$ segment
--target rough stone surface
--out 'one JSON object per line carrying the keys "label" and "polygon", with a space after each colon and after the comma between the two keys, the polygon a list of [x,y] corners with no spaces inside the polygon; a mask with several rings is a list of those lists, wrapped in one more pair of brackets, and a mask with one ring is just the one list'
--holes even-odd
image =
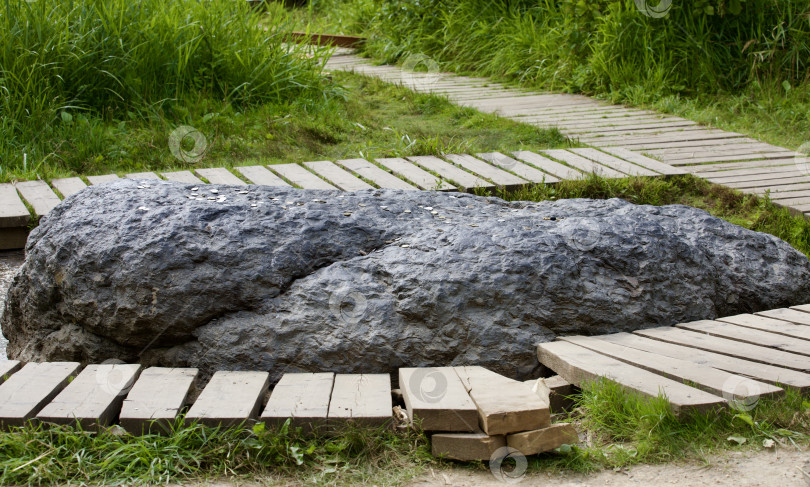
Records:
{"label": "rough stone surface", "polygon": [[217,370],[269,370],[275,382],[284,371],[393,372],[400,366],[481,365],[517,379],[529,378],[538,368],[534,345],[560,334],[601,334],[691,321],[810,302],[810,265],[804,256],[779,239],[735,226],[693,208],[637,206],[620,200],[572,200],[530,203],[435,192],[370,191],[347,193],[262,187],[200,186],[167,182],[123,180],[85,190],[59,205],[30,235],[25,263],[10,288],[2,323],[10,358],[25,360],[75,360],[99,362],[111,357],[150,365],[199,367],[205,376]]}

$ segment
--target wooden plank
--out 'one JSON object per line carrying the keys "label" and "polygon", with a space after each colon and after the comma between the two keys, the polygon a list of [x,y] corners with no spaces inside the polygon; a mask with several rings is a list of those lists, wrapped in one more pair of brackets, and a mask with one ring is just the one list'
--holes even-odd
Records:
{"label": "wooden plank", "polygon": [[269,385],[269,373],[260,371],[217,371],[210,380],[185,416],[186,424],[197,422],[210,427],[234,427],[256,418]]}
{"label": "wooden plank", "polygon": [[104,175],[86,176],[88,181],[91,185],[98,185],[109,182],[115,181],[120,178],[115,174],[108,174]]}
{"label": "wooden plank", "polygon": [[736,374],[745,376],[771,384],[781,385],[805,391],[810,387],[810,374],[742,359],[732,357],[725,355],[647,338],[629,333],[619,333],[600,336],[599,339],[605,341],[638,349],[665,356],[686,360]]}
{"label": "wooden plank", "polygon": [[412,190],[418,190],[418,188],[408,183],[364,159],[347,159],[335,161],[336,163],[372,182],[381,188],[389,189]]}
{"label": "wooden plank", "polygon": [[336,374],[328,414],[328,421],[330,425],[355,424],[374,427],[379,427],[390,423],[392,419],[392,408],[391,383],[389,374]]}
{"label": "wooden plank", "polygon": [[226,169],[221,167],[216,168],[201,168],[194,170],[198,175],[206,179],[211,184],[236,185],[246,185],[246,183]]}
{"label": "wooden plank", "polygon": [[457,186],[466,189],[483,188],[488,189],[495,188],[495,185],[440,159],[433,156],[414,156],[407,159],[430,171],[431,171],[450,181]]}
{"label": "wooden plank", "polygon": [[20,227],[4,228],[0,224],[0,250],[21,249],[25,247],[29,231],[28,227]]}
{"label": "wooden plank", "polygon": [[179,171],[162,173],[161,174],[164,178],[169,181],[185,183],[192,184],[204,184],[202,180],[198,178],[190,171],[183,170]]}
{"label": "wooden plank", "polygon": [[743,314],[722,318],[718,318],[718,321],[730,323],[741,326],[792,337],[810,340],[810,327],[772,318],[750,314]]}
{"label": "wooden plank", "polygon": [[[766,383],[756,381],[705,365],[632,348],[602,340],[597,337],[574,336],[560,338],[563,340],[591,350],[673,380],[691,385],[709,393],[729,399],[742,400],[756,399],[761,396],[771,396],[783,393],[782,389]],[[746,382],[750,385],[742,395],[734,386]]]}
{"label": "wooden plank", "polygon": [[439,433],[431,436],[432,456],[461,461],[489,461],[497,450],[506,446],[506,437],[502,435],[496,436],[487,435],[482,432],[476,433]]}
{"label": "wooden plank", "polygon": [[507,155],[497,152],[492,152],[488,153],[476,153],[476,157],[480,158],[503,169],[513,172],[522,178],[534,183],[557,183],[559,179],[549,174],[544,173]]}
{"label": "wooden plank", "polygon": [[810,313],[810,304],[807,304],[803,305],[799,305],[790,307],[790,309],[801,311],[806,313]]}
{"label": "wooden plank", "polygon": [[754,329],[717,321],[704,320],[690,323],[678,324],[677,327],[710,335],[781,350],[802,355],[810,355],[810,341]]}
{"label": "wooden plank", "polygon": [[565,444],[575,444],[579,442],[579,437],[575,428],[572,424],[564,423],[558,423],[545,428],[536,430],[517,433],[506,436],[507,445],[512,448],[516,449],[524,455],[534,455],[553,450]]}
{"label": "wooden plank", "polygon": [[0,385],[4,382],[13,374],[18,371],[22,367],[22,363],[18,361],[14,360],[7,360],[0,362]]}
{"label": "wooden plank", "polygon": [[274,427],[279,427],[289,418],[292,428],[300,427],[309,432],[318,429],[326,424],[333,387],[335,374],[331,373],[285,373],[273,390],[265,409],[261,415],[261,420]]}
{"label": "wooden plank", "polygon": [[14,185],[7,183],[0,183],[0,228],[26,227],[31,219],[30,214],[20,198]]}
{"label": "wooden plank", "polygon": [[137,364],[90,364],[72,381],[46,406],[36,416],[41,421],[58,424],[79,424],[83,430],[97,431],[113,423],[117,418],[126,394],[134,382],[142,367]]}
{"label": "wooden plank", "polygon": [[760,312],[755,313],[756,315],[778,319],[801,325],[810,325],[810,313],[802,312],[800,306],[799,309],[786,309],[788,308],[777,309]]}
{"label": "wooden plank", "polygon": [[47,184],[41,180],[34,180],[15,183],[15,186],[21,195],[29,204],[33,209],[37,216],[42,216],[46,215],[62,201],[59,198]]}
{"label": "wooden plank", "polygon": [[303,163],[304,166],[323,177],[337,187],[345,191],[356,191],[368,189],[374,189],[374,187],[365,182],[331,162],[329,161],[312,161]]}
{"label": "wooden plank", "polygon": [[162,179],[158,175],[153,172],[139,172],[135,173],[130,173],[125,175],[126,178],[131,179],[139,179],[158,180]]}
{"label": "wooden plank", "polygon": [[529,183],[527,181],[500,169],[486,162],[466,154],[449,154],[444,156],[444,158],[460,166],[465,169],[493,182],[497,185],[509,189],[519,188]]}
{"label": "wooden plank", "polygon": [[64,198],[68,197],[79,192],[87,186],[81,178],[77,177],[71,177],[69,178],[55,179],[51,181],[52,186],[61,193]]}
{"label": "wooden plank", "polygon": [[592,160],[608,167],[632,176],[656,176],[659,174],[641,166],[636,165],[600,151],[592,148],[569,149],[574,153]]}
{"label": "wooden plank", "polygon": [[727,355],[739,358],[792,369],[802,371],[810,371],[810,361],[804,356],[732,340],[716,337],[672,327],[661,327],[636,331],[635,333],[645,337]]}
{"label": "wooden plank", "polygon": [[257,165],[252,166],[242,166],[234,168],[253,184],[277,187],[290,187],[290,185],[263,166]]}
{"label": "wooden plank", "polygon": [[686,170],[674,167],[654,159],[645,156],[622,147],[607,147],[600,150],[624,159],[633,163],[638,164],[652,170],[665,175],[680,175],[689,173]]}
{"label": "wooden plank", "polygon": [[613,169],[602,165],[566,150],[560,149],[555,150],[545,150],[540,152],[546,155],[566,163],[586,173],[595,173],[601,177],[610,178],[623,178],[628,176]]}
{"label": "wooden plank", "polygon": [[154,433],[169,431],[170,427],[186,404],[189,392],[199,371],[195,368],[174,368],[150,367],[143,371],[124,401],[120,413],[120,425],[127,431],[133,434],[138,435],[146,431]]}
{"label": "wooden plank", "polygon": [[549,402],[543,400],[525,383],[506,378],[481,367],[473,366],[453,367],[478,409],[479,426],[487,435],[501,435],[543,428],[550,426]]}
{"label": "wooden plank", "polygon": [[0,385],[0,427],[21,426],[31,419],[52,399],[66,386],[71,376],[75,375],[81,364],[74,362],[46,362],[44,363],[29,363]]}
{"label": "wooden plank", "polygon": [[375,161],[424,190],[455,191],[457,188],[448,182],[429,173],[420,168],[411,162],[401,158],[380,158]]}
{"label": "wooden plank", "polygon": [[562,180],[569,179],[573,180],[586,178],[585,174],[575,169],[552,160],[530,151],[516,151],[512,153],[515,157],[544,171]]}
{"label": "wooden plank", "polygon": [[311,189],[338,190],[333,186],[300,165],[294,164],[278,164],[269,166],[271,170],[275,172],[293,184],[303,189]]}
{"label": "wooden plank", "polygon": [[461,380],[452,367],[439,367],[435,368],[399,368],[399,384],[402,391],[406,407],[415,426],[425,431],[472,432],[478,431],[478,411]]}
{"label": "wooden plank", "polygon": [[559,342],[539,343],[538,348],[538,357],[541,363],[553,370],[571,383],[580,386],[583,382],[594,381],[601,377],[611,380],[623,387],[647,397],[656,397],[663,394],[669,401],[674,415],[690,412],[705,412],[716,408],[725,406],[727,402],[722,398],[617,360],[568,342],[558,341]]}

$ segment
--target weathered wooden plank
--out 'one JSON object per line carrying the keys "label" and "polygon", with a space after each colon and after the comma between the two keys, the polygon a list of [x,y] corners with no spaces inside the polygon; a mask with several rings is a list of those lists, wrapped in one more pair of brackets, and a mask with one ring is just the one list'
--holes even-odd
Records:
{"label": "weathered wooden plank", "polygon": [[354,172],[362,177],[371,181],[381,188],[408,190],[418,190],[418,188],[408,183],[364,159],[346,159],[344,160],[338,160],[337,163],[349,170]]}
{"label": "weathered wooden plank", "polygon": [[650,338],[732,356],[757,362],[774,365],[801,371],[810,371],[810,361],[805,356],[745,343],[672,327],[661,327],[651,329],[639,330],[634,333]]}
{"label": "weathered wooden plank", "polygon": [[478,411],[461,380],[452,367],[440,367],[436,368],[399,368],[399,382],[407,409],[414,424],[424,431],[475,432],[478,428]]}
{"label": "weathered wooden plank", "polygon": [[125,396],[140,372],[141,366],[137,364],[90,364],[72,381],[46,406],[36,416],[41,421],[58,424],[78,424],[85,430],[97,431],[111,424],[116,420]]}
{"label": "weathered wooden plank", "polygon": [[303,163],[304,166],[323,177],[339,188],[345,191],[356,191],[368,189],[374,189],[374,187],[341,168],[330,161],[312,161]]}
{"label": "weathered wooden plank", "polygon": [[781,350],[802,355],[810,355],[810,341],[740,326],[718,321],[705,320],[675,325],[678,327],[710,335]]}
{"label": "weathered wooden plank", "polygon": [[81,178],[77,177],[71,177],[69,178],[55,179],[51,181],[52,186],[61,193],[64,198],[68,197],[79,192],[87,186]]}
{"label": "weathered wooden plank", "polygon": [[236,185],[246,185],[246,183],[226,169],[221,167],[216,168],[199,168],[195,170],[198,175],[206,179],[209,183],[213,184]]}
{"label": "weathered wooden plank", "polygon": [[293,184],[303,189],[313,189],[336,190],[338,189],[298,164],[278,164],[270,166],[270,169],[289,181]]}
{"label": "weathered wooden plank", "polygon": [[390,376],[386,374],[336,374],[328,414],[329,425],[339,425],[349,423],[375,427],[382,426],[390,423],[392,419],[392,401]]}
{"label": "weathered wooden plank", "polygon": [[46,215],[60,203],[61,201],[46,182],[41,180],[34,181],[24,181],[14,184],[17,190],[33,209],[37,216],[42,216]]}
{"label": "weathered wooden plank", "polygon": [[666,342],[651,339],[628,333],[619,333],[600,336],[600,340],[646,351],[664,356],[676,358],[708,366],[772,384],[795,388],[801,391],[806,391],[810,386],[810,374],[733,357],[725,355]]}
{"label": "weathered wooden plank", "polygon": [[687,174],[688,172],[681,168],[676,168],[672,166],[622,147],[609,147],[600,149],[603,151],[624,159],[631,162],[645,167],[649,169],[665,175],[678,175]]}
{"label": "weathered wooden plank", "polygon": [[2,183],[0,186],[0,228],[4,228],[23,227],[27,226],[30,220],[30,214],[20,198],[14,185],[7,183]]}
{"label": "weathered wooden plank", "polygon": [[486,189],[495,188],[494,184],[461,169],[434,156],[414,156],[407,159],[430,171],[439,174],[443,179],[447,179],[457,186],[465,189],[484,188]]}
{"label": "weathered wooden plank", "polygon": [[726,322],[745,327],[769,332],[792,337],[810,340],[810,327],[772,318],[750,314],[742,314],[728,317],[720,318],[716,321]]}
{"label": "weathered wooden plank", "polygon": [[203,184],[203,181],[195,176],[191,171],[183,170],[181,171],[170,172],[160,173],[164,178],[169,181],[185,183],[192,184]]}
{"label": "weathered wooden plank", "polygon": [[431,436],[432,456],[461,461],[489,461],[498,449],[506,446],[506,437],[502,435],[495,436],[491,436],[481,432],[475,433],[438,433]]}
{"label": "weathered wooden plank", "polygon": [[553,450],[565,444],[575,444],[579,442],[578,434],[575,428],[572,424],[564,423],[557,423],[546,428],[512,434],[506,436],[507,445],[519,451],[524,455],[534,455]]}
{"label": "weathered wooden plank", "polygon": [[158,175],[153,172],[139,172],[135,173],[130,173],[125,175],[126,178],[131,179],[139,179],[158,180],[162,179]]}
{"label": "weathered wooden plank", "polygon": [[0,250],[21,249],[25,247],[29,230],[27,227],[19,227],[3,228],[0,224]]}
{"label": "weathered wooden plank", "polygon": [[265,409],[261,415],[261,419],[271,426],[278,427],[289,419],[292,428],[300,427],[307,431],[313,431],[326,424],[333,387],[335,374],[331,373],[286,373],[276,385],[273,390]]}
{"label": "weathered wooden plank", "polygon": [[227,427],[237,426],[257,417],[262,402],[269,385],[269,373],[258,371],[218,371],[211,378],[185,416],[185,422],[189,424],[195,422],[212,427],[222,426]]}
{"label": "weathered wooden plank", "polygon": [[87,176],[88,182],[92,185],[98,185],[109,182],[115,181],[120,178],[115,174],[109,174],[105,175],[101,175]]}
{"label": "weathered wooden plank", "polygon": [[528,181],[500,169],[486,162],[466,154],[449,154],[444,156],[444,158],[476,174],[493,182],[497,185],[508,189],[517,188],[528,184]]}
{"label": "weathered wooden plank", "polygon": [[154,432],[167,431],[187,402],[188,395],[199,370],[193,368],[174,368],[150,367],[143,371],[124,401],[120,413],[120,424],[124,429],[133,434],[141,434],[146,431]]}
{"label": "weathered wooden plank", "polygon": [[374,160],[392,171],[396,174],[410,181],[420,188],[426,190],[453,191],[457,189],[456,187],[446,181],[427,172],[417,166],[411,162],[401,158],[382,158]]}
{"label": "weathered wooden plank", "polygon": [[242,166],[234,168],[237,171],[254,184],[278,187],[290,187],[290,185],[270,171],[265,167],[258,165],[252,166]]}
{"label": "weathered wooden plank", "polygon": [[[686,383],[715,395],[740,400],[782,394],[783,390],[772,385],[750,379],[705,365],[697,364],[693,362],[636,349],[622,345],[601,340],[597,337],[574,336],[560,338],[565,341],[569,342],[676,381]],[[750,387],[746,388],[744,392],[736,390],[735,386],[742,383],[749,383]]]}
{"label": "weathered wooden plank", "polygon": [[657,176],[657,173],[646,168],[626,161],[592,148],[576,148],[569,151],[592,160],[620,172],[633,176]]}
{"label": "weathered wooden plank", "polygon": [[569,179],[583,179],[587,175],[573,168],[552,160],[530,151],[517,151],[512,153],[515,157],[552,175],[562,180]]}
{"label": "weathered wooden plank", "polygon": [[656,397],[663,394],[669,401],[674,414],[696,411],[707,411],[724,406],[728,403],[722,398],[617,360],[568,342],[559,341],[538,344],[538,357],[540,362],[553,370],[571,383],[577,385],[603,377],[613,381],[625,388],[648,397]]}
{"label": "weathered wooden plank", "polygon": [[789,309],[787,308],[777,309],[760,312],[755,313],[756,315],[778,319],[801,325],[810,325],[810,314],[800,310],[803,308],[801,306],[796,309]]}
{"label": "weathered wooden plank", "polygon": [[524,383],[509,379],[481,367],[471,366],[453,367],[478,409],[479,426],[487,435],[500,435],[548,427],[550,423],[549,403],[543,400]]}
{"label": "weathered wooden plank", "polygon": [[81,364],[74,362],[47,362],[45,363],[28,363],[20,370],[12,375],[0,385],[0,427],[21,426],[31,419],[52,399],[66,386],[71,376],[75,375]]}
{"label": "weathered wooden plank", "polygon": [[806,313],[810,313],[810,304],[804,304],[806,305],[801,305],[793,306],[788,309],[791,309],[801,311]]}
{"label": "weathered wooden plank", "polygon": [[586,173],[593,173],[606,178],[623,178],[628,176],[613,169],[602,165],[566,150],[560,149],[554,150],[545,150],[541,152],[546,155],[566,163]]}
{"label": "weathered wooden plank", "polygon": [[0,385],[4,382],[14,373],[18,371],[22,367],[22,363],[18,361],[14,360],[7,360],[0,362]]}
{"label": "weathered wooden plank", "polygon": [[559,179],[549,174],[544,173],[532,167],[504,154],[498,152],[482,153],[474,154],[478,157],[503,169],[510,171],[527,180],[534,183],[557,183]]}

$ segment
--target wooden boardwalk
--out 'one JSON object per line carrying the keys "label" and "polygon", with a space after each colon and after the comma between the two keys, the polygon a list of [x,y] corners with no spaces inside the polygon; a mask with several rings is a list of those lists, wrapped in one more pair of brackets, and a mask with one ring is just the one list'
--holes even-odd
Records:
{"label": "wooden boardwalk", "polygon": [[33,421],[61,424],[77,422],[90,431],[116,423],[134,434],[163,431],[183,413],[187,423],[197,421],[210,426],[263,422],[274,428],[290,420],[292,425],[308,431],[333,428],[350,423],[378,427],[404,421],[434,434],[434,450],[461,459],[476,459],[499,446],[518,444],[536,453],[572,440],[570,430],[551,431],[550,408],[556,388],[604,377],[645,396],[666,395],[675,414],[730,407],[753,408],[759,398],[780,395],[789,387],[806,395],[810,389],[810,304],[796,307],[596,337],[572,336],[537,345],[539,361],[565,379],[545,382],[547,388],[539,388],[536,381],[518,382],[476,366],[399,369],[398,378],[399,390],[392,390],[392,378],[387,374],[286,373],[272,389],[268,384],[269,371],[219,371],[202,385],[196,369],[151,367],[144,369],[138,364],[100,364],[83,367],[75,362],[21,363],[14,361],[0,362],[0,427],[10,427]]}
{"label": "wooden boardwalk", "polygon": [[[383,158],[370,161],[363,159],[350,159],[334,161],[314,161],[297,164],[260,165],[225,168],[200,168],[196,170],[160,173],[146,172],[127,174],[122,177],[143,180],[162,179],[196,185],[213,184],[243,185],[247,184],[350,191],[379,188],[409,190],[469,191],[475,189],[513,188],[536,183],[554,183],[564,179],[580,179],[593,172],[608,177],[626,177],[630,175],[646,175],[651,176],[680,174],[684,171],[653,159],[634,154],[628,156],[613,147],[602,151],[591,149],[554,150],[537,153],[522,151],[511,154],[492,153],[476,154],[452,154],[441,157],[425,156],[402,158]],[[23,248],[30,225],[50,212],[62,199],[77,193],[90,185],[104,184],[120,178],[118,174],[54,179],[49,183],[42,180],[0,184],[0,250]]]}
{"label": "wooden boardwalk", "polygon": [[760,196],[769,192],[773,201],[807,215],[810,214],[810,156],[758,141],[740,134],[701,126],[692,121],[651,111],[625,107],[579,95],[531,92],[510,88],[483,78],[457,76],[451,73],[418,73],[406,72],[395,66],[375,66],[367,60],[342,51],[328,62],[327,69],[352,71],[406,86],[416,91],[444,95],[455,103],[541,127],[556,127],[565,135],[592,146],[615,151],[615,155],[632,162],[635,156],[644,154],[713,182]]}

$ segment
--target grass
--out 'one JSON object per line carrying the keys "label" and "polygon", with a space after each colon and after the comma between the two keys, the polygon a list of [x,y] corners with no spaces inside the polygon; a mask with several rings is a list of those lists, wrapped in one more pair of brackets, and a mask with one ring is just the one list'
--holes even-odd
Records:
{"label": "grass", "polygon": [[[537,149],[570,145],[558,131],[540,129],[454,105],[443,97],[421,94],[374,79],[337,71],[332,76],[333,90],[341,94],[315,103],[297,99],[282,103],[268,103],[242,107],[228,100],[215,100],[204,95],[187,94],[182,101],[167,102],[145,118],[134,114],[123,120],[106,122],[79,113],[69,121],[60,122],[63,132],[45,142],[52,145],[51,157],[34,163],[31,156],[27,167],[0,168],[0,182],[22,179],[48,179],[71,176],[160,170],[165,171],[203,167],[282,163],[361,157],[386,157],[497,150]],[[204,151],[199,159],[191,158],[184,161],[173,156],[169,144],[170,135],[180,125],[192,126],[205,137]],[[183,148],[192,151],[193,145]],[[189,136],[184,142],[193,142]]]}
{"label": "grass", "polygon": [[[413,432],[395,433],[387,430],[347,429],[336,436],[306,437],[284,426],[279,430],[267,430],[260,424],[251,429],[216,429],[195,425],[184,428],[180,419],[170,434],[133,437],[115,427],[95,435],[70,426],[29,425],[0,433],[0,481],[3,485],[83,483],[92,484],[153,484],[226,478],[300,485],[397,485],[429,469],[458,465],[431,457],[427,437]],[[644,463],[657,463],[681,459],[700,460],[720,451],[762,448],[763,440],[773,440],[779,448],[806,447],[810,442],[810,402],[791,391],[779,399],[761,399],[750,412],[729,410],[677,419],[670,412],[665,398],[646,399],[604,380],[586,384],[575,398],[577,407],[563,419],[575,422],[580,430],[588,430],[590,441],[586,444],[564,446],[547,454],[530,457],[528,473],[540,471],[572,471],[585,472]],[[488,470],[486,463],[476,462],[461,465],[473,469]]]}

